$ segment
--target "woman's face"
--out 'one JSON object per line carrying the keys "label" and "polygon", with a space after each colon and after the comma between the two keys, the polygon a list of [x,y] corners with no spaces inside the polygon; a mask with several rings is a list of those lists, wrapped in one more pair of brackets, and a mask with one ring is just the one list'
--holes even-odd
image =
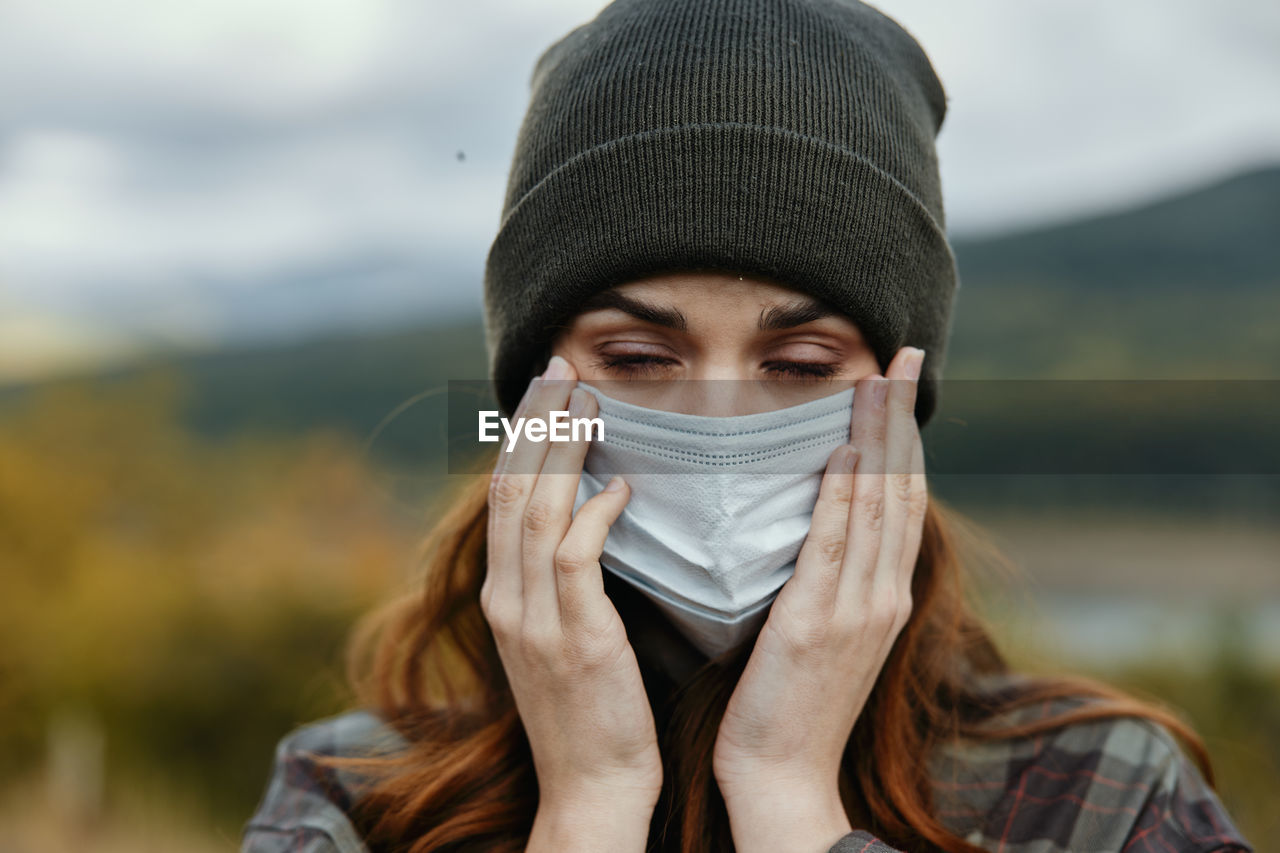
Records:
{"label": "woman's face", "polygon": [[551,352],[568,360],[581,379],[622,400],[649,407],[707,415],[734,415],[779,408],[849,388],[854,381],[879,373],[879,364],[855,323],[807,295],[764,281],[721,272],[680,272],[629,282],[592,297],[554,342]]}

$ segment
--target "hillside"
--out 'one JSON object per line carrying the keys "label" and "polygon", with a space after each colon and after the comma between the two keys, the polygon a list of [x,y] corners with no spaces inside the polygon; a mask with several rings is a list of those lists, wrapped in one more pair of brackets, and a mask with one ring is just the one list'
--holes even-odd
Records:
{"label": "hillside", "polygon": [[946,373],[947,378],[1277,378],[1280,374],[1280,240],[1280,165],[1241,173],[1219,183],[1102,216],[985,239],[954,243],[961,277]]}
{"label": "hillside", "polygon": [[1225,180],[1117,212],[985,239],[953,241],[964,282],[978,287],[1035,284],[1087,291],[1137,289],[1155,293],[1168,289],[1202,289],[1209,294],[1219,289],[1268,288],[1280,283],[1280,164],[1239,173]]}

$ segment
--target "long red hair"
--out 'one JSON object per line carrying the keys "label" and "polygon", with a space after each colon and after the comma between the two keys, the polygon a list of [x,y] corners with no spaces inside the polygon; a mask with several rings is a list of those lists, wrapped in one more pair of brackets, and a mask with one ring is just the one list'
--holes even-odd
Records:
{"label": "long red hair", "polygon": [[[478,598],[486,569],[487,476],[478,476],[459,493],[423,544],[424,584],[362,618],[349,640],[346,674],[360,706],[377,712],[408,740],[410,747],[390,755],[316,759],[367,774],[371,784],[350,810],[371,851],[524,851],[537,806],[538,788],[529,746]],[[994,701],[972,691],[973,675],[1011,671],[970,602],[970,572],[961,556],[962,540],[989,548],[966,519],[932,495],[913,581],[913,613],[890,655],[852,733],[843,761],[839,790],[853,826],[870,831],[904,851],[986,852],[952,833],[933,813],[927,763],[918,759],[942,743],[961,738],[988,740],[1024,737],[1079,722],[1124,716],[1144,717],[1166,726],[1189,746],[1207,781],[1213,785],[1212,767],[1203,740],[1174,711],[1086,677],[1066,676],[1028,678],[1025,688]],[[732,658],[708,661],[669,697],[652,696],[666,771],[647,850],[689,853],[733,850],[728,817],[712,773],[712,753],[719,722],[752,646],[747,642]],[[1094,699],[1051,718],[1000,727],[981,725],[990,715],[1055,698],[1082,696]]]}

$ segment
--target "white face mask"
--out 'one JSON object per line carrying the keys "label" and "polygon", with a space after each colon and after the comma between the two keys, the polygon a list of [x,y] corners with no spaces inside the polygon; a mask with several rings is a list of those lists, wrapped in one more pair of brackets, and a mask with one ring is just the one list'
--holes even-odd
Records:
{"label": "white face mask", "polygon": [[723,417],[691,415],[641,407],[612,398],[584,382],[578,385],[597,396],[604,439],[590,442],[579,485],[574,512],[619,473],[630,484],[631,498],[606,540],[600,564],[632,584],[647,596],[692,643],[709,657],[716,657],[759,631],[781,586],[794,574],[795,562],[808,531],[825,466],[835,448],[849,441],[854,388],[794,406],[763,413]]}

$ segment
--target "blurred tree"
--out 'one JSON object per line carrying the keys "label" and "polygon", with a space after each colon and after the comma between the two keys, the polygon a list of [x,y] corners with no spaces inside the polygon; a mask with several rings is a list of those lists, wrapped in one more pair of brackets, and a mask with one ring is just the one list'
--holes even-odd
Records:
{"label": "blurred tree", "polygon": [[160,773],[169,784],[188,790],[230,824],[243,819],[262,789],[276,739],[295,724],[341,708],[346,697],[339,672],[341,644],[353,619],[409,574],[418,530],[395,520],[353,437],[332,429],[284,439],[242,434],[215,441],[193,437],[176,420],[184,392],[178,375],[162,371],[110,389],[75,382],[55,384],[27,398],[0,422],[0,566],[7,594],[0,600],[0,770],[8,779],[40,766],[48,727],[64,707],[83,708],[104,726],[108,790]]}

